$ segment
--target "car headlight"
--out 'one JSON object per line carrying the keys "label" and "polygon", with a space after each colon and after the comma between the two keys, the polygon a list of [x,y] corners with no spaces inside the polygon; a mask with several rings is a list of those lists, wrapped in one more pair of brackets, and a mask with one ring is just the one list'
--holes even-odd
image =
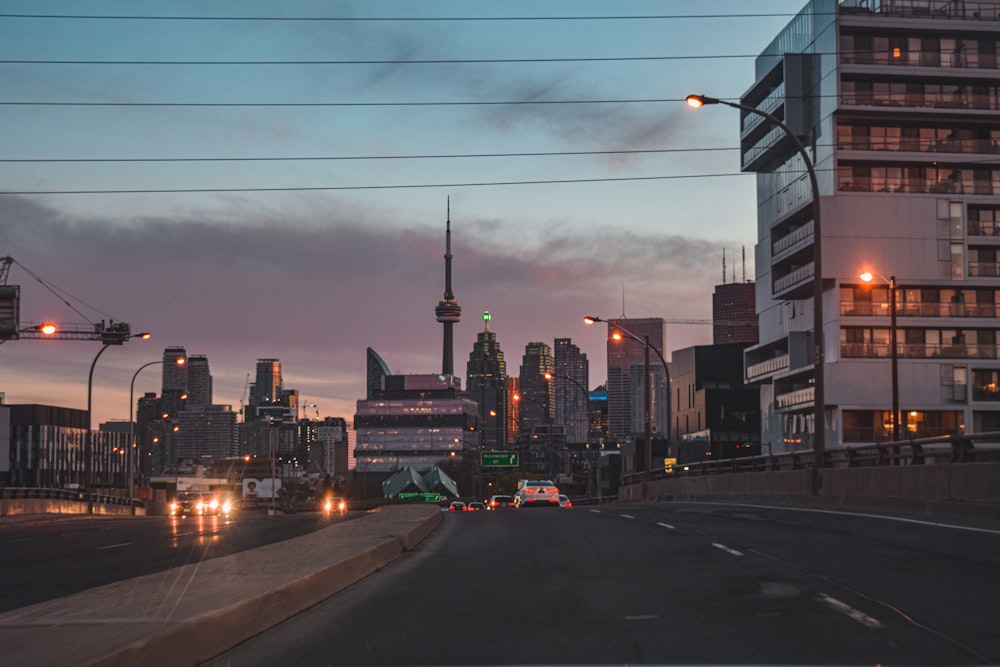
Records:
{"label": "car headlight", "polygon": [[222,511],[227,514],[231,512],[232,507],[230,502],[228,501],[227,501],[222,504]]}

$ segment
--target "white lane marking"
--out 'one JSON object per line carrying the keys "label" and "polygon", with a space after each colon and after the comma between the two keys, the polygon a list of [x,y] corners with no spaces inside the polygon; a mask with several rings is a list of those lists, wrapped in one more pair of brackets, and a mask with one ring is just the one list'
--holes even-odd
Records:
{"label": "white lane marking", "polygon": [[659,618],[659,615],[649,614],[641,614],[639,615],[627,615],[623,617],[623,620],[630,621],[655,620]]}
{"label": "white lane marking", "polygon": [[731,548],[719,543],[712,543],[712,547],[713,546],[730,554],[736,556],[743,556],[744,554],[737,550]]}
{"label": "white lane marking", "polygon": [[657,525],[671,530],[675,530],[675,526],[668,524],[660,522],[658,522]]}
{"label": "white lane marking", "polygon": [[958,525],[946,523],[870,513],[803,508],[788,506],[777,506],[741,503],[732,504],[722,503],[690,503],[694,504],[725,505],[756,508],[760,509],[792,511],[855,517],[878,519],[925,526],[1000,535],[1000,530]]}
{"label": "white lane marking", "polygon": [[635,519],[634,515],[624,514],[619,515],[623,518],[630,519]]}
{"label": "white lane marking", "polygon": [[845,603],[837,599],[824,594],[820,594],[818,599],[835,610],[846,615],[856,621],[867,627],[874,629],[882,628],[882,624],[878,620],[859,611],[851,607]]}
{"label": "white lane marking", "polygon": [[593,513],[601,513],[601,511],[599,510],[593,509],[588,510]]}
{"label": "white lane marking", "polygon": [[122,543],[100,547],[97,547],[97,550],[105,550],[129,546],[133,543]]}
{"label": "white lane marking", "polygon": [[31,541],[36,538],[21,538],[19,539],[9,540],[5,543],[10,544]]}

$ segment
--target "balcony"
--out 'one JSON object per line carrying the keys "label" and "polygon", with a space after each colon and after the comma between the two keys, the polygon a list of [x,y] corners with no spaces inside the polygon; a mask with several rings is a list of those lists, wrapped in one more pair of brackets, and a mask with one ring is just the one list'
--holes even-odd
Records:
{"label": "balcony", "polygon": [[772,245],[772,255],[776,256],[780,254],[784,251],[806,240],[811,240],[813,236],[813,221],[810,222],[775,241]]}
{"label": "balcony", "polygon": [[773,282],[773,294],[777,295],[797,287],[809,284],[814,274],[814,265],[811,261],[810,263],[792,271]]}
{"label": "balcony", "polygon": [[783,394],[775,396],[776,407],[780,409],[785,408],[790,408],[811,403],[814,401],[814,387],[808,387]]}
{"label": "balcony", "polygon": [[749,382],[770,374],[776,373],[790,368],[790,356],[786,354],[746,367],[746,381]]}

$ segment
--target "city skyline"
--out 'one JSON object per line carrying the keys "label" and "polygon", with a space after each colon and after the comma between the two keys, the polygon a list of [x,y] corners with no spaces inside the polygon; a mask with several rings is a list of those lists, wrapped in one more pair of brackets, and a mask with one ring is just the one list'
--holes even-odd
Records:
{"label": "city skyline", "polygon": [[[262,29],[239,21],[174,22],[97,20],[0,19],[12,38],[0,44],[1,68],[4,161],[0,163],[0,254],[15,257],[8,283],[22,286],[22,322],[122,320],[154,337],[106,351],[94,371],[94,422],[128,418],[128,381],[135,369],[172,344],[212,359],[214,401],[238,406],[246,375],[257,358],[281,358],[288,382],[325,415],[348,415],[365,391],[366,349],[377,349],[396,373],[426,373],[440,365],[440,328],[427,308],[441,297],[441,234],[450,195],[455,293],[468,313],[490,310],[503,348],[520,351],[529,341],[571,338],[598,368],[605,367],[601,336],[582,325],[584,315],[707,319],[722,257],[754,242],[754,177],[739,174],[737,114],[691,114],[681,100],[693,90],[736,99],[753,80],[753,57],[804,2],[720,2],[709,12],[636,0],[613,5],[613,18],[577,21],[571,17],[609,15],[610,7],[567,2],[507,4],[504,15],[567,17],[559,21],[480,21],[498,10],[466,3],[436,3],[436,16],[470,16],[463,22],[282,21]],[[9,402],[86,406],[87,367],[100,347],[81,342],[11,341],[0,347],[0,390]],[[157,107],[152,102],[463,102],[455,107]],[[301,2],[241,6],[247,14],[316,17],[330,10],[324,3]],[[710,341],[710,327],[670,325],[665,352]],[[391,2],[342,6],[346,13],[412,16],[413,7]],[[462,355],[472,347],[479,325],[468,317],[454,326],[455,347]],[[223,60],[276,62],[272,65],[141,65],[128,62]],[[43,7],[12,2],[9,10],[76,14],[80,8],[54,0]],[[19,106],[20,101],[117,103],[135,99],[139,106]],[[321,61],[379,60],[382,65],[277,65],[301,59]],[[130,6],[107,1],[87,8],[108,16],[129,14]],[[196,16],[208,11],[197,3],[180,3],[161,10]],[[20,64],[12,61],[111,60],[121,64]],[[485,59],[492,62],[407,64],[419,60]],[[103,194],[51,194],[95,190],[134,191]],[[142,375],[137,394],[156,386]],[[640,21],[626,17],[659,13],[663,18]],[[32,273],[59,289],[42,288]],[[579,57],[598,61],[556,62]]]}

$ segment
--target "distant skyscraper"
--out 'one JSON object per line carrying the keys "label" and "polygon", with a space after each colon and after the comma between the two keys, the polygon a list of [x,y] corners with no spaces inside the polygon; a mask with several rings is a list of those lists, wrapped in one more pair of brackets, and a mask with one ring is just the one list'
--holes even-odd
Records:
{"label": "distant skyscraper", "polygon": [[255,382],[251,384],[248,404],[246,408],[245,420],[248,422],[257,421],[262,412],[268,413],[273,412],[272,407],[280,405],[282,380],[281,371],[281,365],[279,359],[258,359],[256,363]]}
{"label": "distant skyscraper", "polygon": [[478,403],[479,407],[478,415],[480,444],[484,449],[491,450],[502,448],[507,439],[506,415],[507,411],[507,382],[506,365],[503,353],[499,346],[495,333],[489,330],[490,316],[488,311],[483,314],[484,330],[478,334],[477,340],[469,357],[466,375],[466,394]]}
{"label": "distant skyscraper", "polygon": [[588,407],[589,403],[589,364],[586,354],[580,352],[579,348],[568,338],[557,338],[555,342],[554,358],[555,370],[553,381],[555,398],[555,423],[564,427],[567,443],[584,443],[588,441],[589,425]]}
{"label": "distant skyscraper", "polygon": [[750,282],[716,285],[713,297],[713,344],[740,343],[756,344],[759,338],[758,323],[755,304],[755,292],[756,286]]}
{"label": "distant skyscraper", "polygon": [[173,391],[182,392],[187,390],[188,375],[186,365],[179,365],[176,360],[187,357],[185,348],[181,347],[169,347],[164,350],[163,356],[162,373],[162,393]]}
{"label": "distant skyscraper", "polygon": [[191,355],[187,361],[187,387],[188,397],[186,403],[187,407],[198,405],[210,405],[212,401],[212,378],[207,357],[202,355]]}
{"label": "distant skyscraper", "polygon": [[[665,337],[665,321],[661,318],[648,318],[630,319],[622,318],[608,324],[607,356],[608,372],[608,405],[609,439],[619,442],[631,436],[635,431],[632,426],[630,367],[635,363],[644,364],[644,347],[642,342],[637,342],[626,336],[617,341],[613,336],[617,324],[641,340],[648,335],[650,344],[666,356],[664,351]],[[655,353],[650,351],[650,364],[661,363]]]}
{"label": "distant skyscraper", "polygon": [[550,346],[541,342],[531,342],[527,344],[520,369],[519,381],[520,397],[520,431],[527,431],[534,427],[552,426],[554,417],[554,386],[552,380],[555,374],[555,367]]}
{"label": "distant skyscraper", "polygon": [[366,373],[367,385],[366,398],[371,399],[376,392],[383,389],[384,377],[391,374],[387,364],[375,350],[370,347],[367,350],[367,362]]}
{"label": "distant skyscraper", "polygon": [[175,459],[189,459],[195,462],[225,458],[235,456],[238,451],[237,415],[229,405],[189,404],[178,414],[176,440],[174,454]]}
{"label": "distant skyscraper", "polygon": [[460,320],[461,309],[452,290],[452,265],[450,218],[450,199],[449,197],[446,228],[445,279],[445,286],[443,298],[438,304],[435,311],[437,321],[443,323],[443,352],[441,373],[445,375],[453,375],[454,371],[453,362],[453,325]]}

